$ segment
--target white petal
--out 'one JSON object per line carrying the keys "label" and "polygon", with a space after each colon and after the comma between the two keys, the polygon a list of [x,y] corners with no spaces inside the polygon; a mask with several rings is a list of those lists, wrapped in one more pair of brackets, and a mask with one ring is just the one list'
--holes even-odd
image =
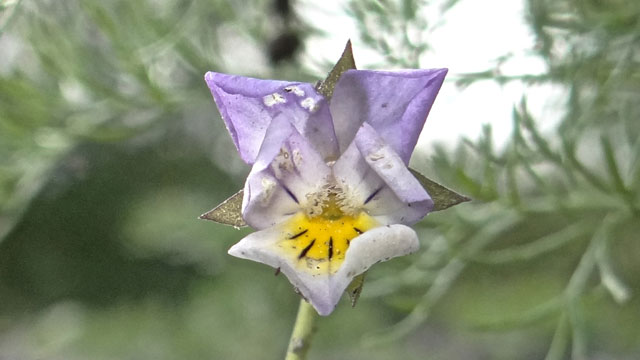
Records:
{"label": "white petal", "polygon": [[403,161],[390,145],[385,142],[369,124],[363,124],[358,132],[354,141],[333,166],[334,175],[339,184],[343,187],[347,196],[355,207],[361,208],[382,224],[412,224],[420,220],[432,209],[433,203],[429,195],[406,167]]}
{"label": "white petal", "polygon": [[[369,202],[374,201],[374,204],[380,202],[377,200],[384,200],[384,204],[391,206],[396,203],[402,205],[401,201],[395,197],[380,199],[381,190],[387,187],[386,183],[381,179],[365,160],[354,142],[353,142],[341,156],[332,167],[335,180],[342,189],[348,202],[351,207],[359,209],[364,208],[370,216],[383,215],[387,213],[385,207],[380,210],[373,208]],[[389,224],[386,222],[382,222],[384,225]],[[373,198],[369,198],[374,194]]]}
{"label": "white petal", "polygon": [[343,293],[354,277],[369,269],[373,264],[416,251],[419,245],[416,233],[409,227],[402,225],[393,225],[376,228],[370,230],[352,240],[344,261],[337,272],[320,274],[308,270],[296,256],[286,252],[280,244],[286,238],[291,235],[286,233],[285,227],[281,224],[249,235],[233,246],[229,251],[230,255],[263,263],[279,269],[321,315],[328,315],[334,310]]}
{"label": "white petal", "polygon": [[248,224],[257,229],[264,229],[284,220],[305,205],[307,194],[314,192],[325,182],[330,173],[330,169],[324,162],[322,158],[297,131],[287,118],[280,116],[273,120],[267,131],[255,163],[245,183],[245,196],[243,200],[243,217]]}
{"label": "white petal", "polygon": [[248,177],[244,189],[244,194],[242,208],[243,217],[247,224],[256,229],[263,229],[285,220],[290,216],[299,210],[299,205],[279,183],[277,179],[267,171],[263,171],[258,173],[251,173]]}
{"label": "white petal", "polygon": [[331,278],[327,275],[318,275],[301,266],[296,256],[289,256],[277,244],[287,237],[286,231],[281,224],[276,226],[250,234],[232,247],[228,253],[233,256],[259,262],[280,270],[298,290],[314,307],[320,315],[327,315],[332,312],[340,296],[335,300],[336,295],[331,293]]}
{"label": "white petal", "polygon": [[333,277],[332,282],[332,286],[337,290],[344,291],[354,277],[366,271],[374,264],[412,253],[419,249],[419,241],[417,235],[414,230],[407,226],[399,224],[378,227],[370,230],[352,240],[344,261],[341,267]]}
{"label": "white petal", "polygon": [[[371,168],[384,182],[390,191],[383,189],[365,205],[365,209],[372,209],[372,214],[376,213],[386,218],[385,223],[399,223],[411,225],[420,220],[433,209],[433,200],[419,182],[408,169],[401,158],[389,144],[368,124],[363,124],[355,138],[355,142],[362,155]],[[402,203],[390,202],[394,196]],[[376,217],[379,221],[383,220]]]}

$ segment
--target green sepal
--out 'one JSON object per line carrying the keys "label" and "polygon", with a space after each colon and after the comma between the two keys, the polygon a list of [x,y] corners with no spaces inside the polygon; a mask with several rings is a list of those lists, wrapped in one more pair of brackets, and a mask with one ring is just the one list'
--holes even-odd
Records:
{"label": "green sepal", "polygon": [[349,39],[340,58],[328,75],[324,81],[319,82],[315,90],[329,100],[331,99],[334,89],[341,75],[348,70],[352,69],[356,69],[355,61],[353,55],[351,43]]}
{"label": "green sepal", "polygon": [[434,203],[434,207],[432,211],[440,211],[464,202],[471,201],[472,199],[457,193],[429,179],[417,171],[411,168],[408,169],[420,183],[431,197]]}
{"label": "green sepal", "polygon": [[355,307],[360,296],[362,292],[364,284],[366,272],[365,272],[355,277],[350,284],[344,291],[349,295],[352,307]]}
{"label": "green sepal", "polygon": [[219,223],[233,226],[237,228],[248,226],[242,217],[241,209],[243,197],[243,191],[242,189],[211,210],[203,214],[198,218],[202,219],[209,220]]}

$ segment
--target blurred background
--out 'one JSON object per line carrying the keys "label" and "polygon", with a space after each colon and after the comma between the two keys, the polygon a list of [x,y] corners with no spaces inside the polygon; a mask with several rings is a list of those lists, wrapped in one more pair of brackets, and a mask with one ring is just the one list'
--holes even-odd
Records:
{"label": "blurred background", "polygon": [[260,0],[112,0],[1,0],[0,5],[0,360],[152,359],[280,359],[284,355],[299,299],[283,276],[276,277],[267,266],[230,257],[225,251],[248,232],[195,219],[240,188],[249,168],[239,160],[202,77],[209,70],[259,77],[313,82],[323,78],[340,55],[346,39],[351,37],[358,66],[375,69],[450,67],[449,75],[430,116],[411,166],[475,200],[432,215],[416,226],[423,244],[419,253],[376,266],[369,272],[362,297],[354,310],[345,300],[330,317],[320,319],[309,359],[639,359],[640,347],[640,2],[633,0],[536,0],[479,2],[471,0],[362,0],[358,1]]}

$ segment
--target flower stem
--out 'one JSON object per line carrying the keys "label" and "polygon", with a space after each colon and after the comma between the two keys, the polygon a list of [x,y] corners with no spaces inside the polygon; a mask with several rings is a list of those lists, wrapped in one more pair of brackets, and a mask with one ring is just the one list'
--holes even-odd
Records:
{"label": "flower stem", "polygon": [[303,299],[301,299],[296,319],[290,340],[285,360],[304,360],[308,351],[315,328],[314,324],[317,317],[317,314],[313,307]]}

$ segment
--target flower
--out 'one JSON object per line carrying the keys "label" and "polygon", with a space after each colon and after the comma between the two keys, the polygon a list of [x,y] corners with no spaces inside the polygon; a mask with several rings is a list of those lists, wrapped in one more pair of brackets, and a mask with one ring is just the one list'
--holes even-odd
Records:
{"label": "flower", "polygon": [[205,78],[241,158],[252,167],[245,184],[242,205],[242,215],[247,224],[258,230],[242,239],[228,251],[231,255],[264,263],[280,270],[321,315],[328,315],[334,310],[342,294],[354,277],[369,269],[373,264],[416,251],[419,245],[416,233],[409,226],[422,219],[433,207],[433,201],[407,166],[429,111],[446,75],[447,69],[389,71],[348,70],[341,75],[330,100],[319,94],[311,84],[258,79],[208,72]]}

